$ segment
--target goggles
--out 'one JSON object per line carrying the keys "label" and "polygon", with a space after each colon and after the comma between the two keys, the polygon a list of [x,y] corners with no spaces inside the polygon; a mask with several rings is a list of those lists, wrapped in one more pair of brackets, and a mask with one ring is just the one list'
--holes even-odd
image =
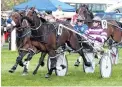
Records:
{"label": "goggles", "polygon": [[95,23],[99,23],[99,21],[92,21]]}
{"label": "goggles", "polygon": [[78,18],[77,22],[83,22],[85,20],[79,20]]}

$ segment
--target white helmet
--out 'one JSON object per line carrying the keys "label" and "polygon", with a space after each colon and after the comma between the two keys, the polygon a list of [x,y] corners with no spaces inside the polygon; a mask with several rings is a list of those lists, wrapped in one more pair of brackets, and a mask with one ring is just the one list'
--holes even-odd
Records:
{"label": "white helmet", "polygon": [[93,21],[101,21],[102,20],[99,16],[95,16],[93,19]]}

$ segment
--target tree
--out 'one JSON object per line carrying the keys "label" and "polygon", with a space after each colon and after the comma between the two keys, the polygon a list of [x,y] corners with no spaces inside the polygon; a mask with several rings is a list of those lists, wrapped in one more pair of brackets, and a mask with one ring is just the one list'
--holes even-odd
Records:
{"label": "tree", "polygon": [[13,7],[14,6],[27,1],[28,0],[1,0],[1,9],[2,11],[11,10]]}

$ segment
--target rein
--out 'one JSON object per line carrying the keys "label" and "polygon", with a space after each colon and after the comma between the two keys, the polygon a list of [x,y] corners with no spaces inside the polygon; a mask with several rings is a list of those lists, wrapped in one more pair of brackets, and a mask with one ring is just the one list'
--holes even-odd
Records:
{"label": "rein", "polygon": [[[37,28],[34,24],[34,26],[30,26],[31,30],[38,30],[41,26],[42,24],[40,19],[40,23],[38,27]],[[31,25],[33,21],[27,17],[24,17],[22,20],[26,19]],[[36,27],[36,28],[35,29],[35,27]]]}
{"label": "rein", "polygon": [[[80,36],[85,38],[86,41],[87,39],[88,44],[94,48],[93,46],[92,43],[93,42],[88,39],[83,35],[70,28],[69,28],[66,26],[62,24],[58,24],[60,25],[58,26],[65,27],[63,28],[71,31],[74,33],[79,35]],[[77,50],[76,52],[80,50],[81,49],[83,48],[81,46],[81,48]],[[98,50],[94,49],[95,51],[96,53],[97,51]]]}
{"label": "rein", "polygon": [[28,32],[20,37],[18,36],[17,35],[18,38],[22,38],[31,33],[31,31]]}
{"label": "rein", "polygon": [[[45,35],[35,36],[32,37],[42,37],[46,36],[50,34],[50,32],[52,32],[56,29],[56,26],[54,24],[50,23],[45,23],[48,24],[52,24],[55,28],[54,28],[49,32],[45,33]],[[29,28],[32,30],[37,30],[41,27],[42,23],[38,28],[38,29]]]}
{"label": "rein", "polygon": [[[41,26],[42,24],[40,19],[40,25],[36,28],[37,29],[31,28],[31,30],[38,30]],[[30,26],[33,27],[35,26]]]}

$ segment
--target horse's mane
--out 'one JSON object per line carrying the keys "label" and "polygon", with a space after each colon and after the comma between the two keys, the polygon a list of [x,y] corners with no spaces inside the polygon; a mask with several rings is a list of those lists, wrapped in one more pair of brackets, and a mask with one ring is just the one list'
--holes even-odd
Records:
{"label": "horse's mane", "polygon": [[120,28],[121,27],[122,29],[122,23],[117,21],[116,21]]}
{"label": "horse's mane", "polygon": [[114,20],[107,20],[108,23],[116,27],[118,26],[119,28],[120,24],[118,21]]}

